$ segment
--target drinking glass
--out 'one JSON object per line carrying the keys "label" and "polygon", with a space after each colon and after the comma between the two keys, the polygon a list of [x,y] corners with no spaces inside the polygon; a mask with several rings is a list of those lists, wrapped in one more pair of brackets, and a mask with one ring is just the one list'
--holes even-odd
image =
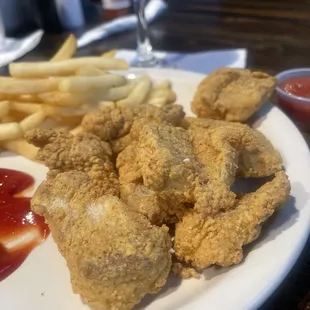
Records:
{"label": "drinking glass", "polygon": [[132,65],[138,67],[152,67],[157,66],[159,62],[157,58],[155,57],[148,33],[148,27],[147,22],[145,18],[145,10],[146,0],[133,0],[133,4],[135,13],[137,17],[138,24],[137,25],[137,55]]}
{"label": "drinking glass", "polygon": [[3,21],[1,14],[1,10],[0,12],[0,50],[4,49],[5,37],[5,33]]}

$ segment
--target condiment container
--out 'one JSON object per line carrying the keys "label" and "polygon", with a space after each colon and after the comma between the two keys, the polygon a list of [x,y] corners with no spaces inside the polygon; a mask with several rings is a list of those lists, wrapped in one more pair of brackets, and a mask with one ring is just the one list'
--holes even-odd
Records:
{"label": "condiment container", "polygon": [[283,87],[283,83],[288,80],[294,78],[309,77],[309,84],[310,82],[310,68],[297,68],[291,70],[283,71],[276,75],[277,80],[278,78],[278,83],[276,87],[276,92],[278,104],[286,113],[302,130],[310,132],[310,98],[295,95],[284,90]]}

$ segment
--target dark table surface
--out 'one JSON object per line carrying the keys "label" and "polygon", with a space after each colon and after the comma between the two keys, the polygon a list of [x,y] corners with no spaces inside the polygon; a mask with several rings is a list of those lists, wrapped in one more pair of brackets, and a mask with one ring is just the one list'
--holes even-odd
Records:
{"label": "dark table surface", "polygon": [[[298,67],[310,67],[310,0],[284,0],[221,0],[192,0],[188,1],[172,0],[169,4],[169,10],[159,19],[150,26],[150,36],[155,49],[173,51],[189,51],[214,50],[236,48],[246,48],[248,53],[247,62],[247,67],[263,70],[273,74],[286,69]],[[307,307],[307,295],[310,290],[310,247],[308,242],[302,254],[284,282],[263,306],[261,310],[278,310],[310,309],[310,302]],[[117,48],[135,48],[136,37],[133,30],[125,33],[119,34],[81,49],[78,51],[78,55],[97,55],[106,50]],[[49,58],[57,49],[66,36],[66,33],[54,35],[45,35],[40,45],[32,52],[25,56],[23,60],[29,61]]]}

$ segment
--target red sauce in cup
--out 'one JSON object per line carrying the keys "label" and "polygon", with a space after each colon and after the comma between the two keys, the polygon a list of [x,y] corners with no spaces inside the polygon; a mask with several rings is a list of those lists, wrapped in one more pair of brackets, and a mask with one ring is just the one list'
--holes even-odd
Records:
{"label": "red sauce in cup", "polygon": [[4,280],[20,266],[34,248],[48,237],[49,231],[47,224],[44,223],[44,218],[35,214],[30,208],[30,198],[21,196],[22,192],[34,184],[34,179],[27,174],[19,171],[4,169],[0,169],[0,281]]}
{"label": "red sauce in cup", "polygon": [[[285,111],[298,125],[302,130],[310,131],[310,76],[301,76],[299,77],[294,77],[281,81],[278,87],[287,94],[284,95],[278,92],[278,103]],[[309,102],[306,101],[309,100]]]}
{"label": "red sauce in cup", "polygon": [[284,90],[284,91],[288,93],[299,97],[310,98],[310,76],[303,76],[301,77],[295,77],[287,79],[280,83],[280,88]]}

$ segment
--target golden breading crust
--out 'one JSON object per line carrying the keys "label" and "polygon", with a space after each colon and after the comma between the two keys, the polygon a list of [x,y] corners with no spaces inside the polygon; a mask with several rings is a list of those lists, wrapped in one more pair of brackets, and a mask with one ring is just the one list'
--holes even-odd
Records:
{"label": "golden breading crust", "polygon": [[[38,159],[44,162],[49,169],[46,180],[39,186],[31,202],[31,207],[34,212],[45,217],[55,241],[69,268],[73,291],[95,310],[131,310],[146,294],[158,292],[164,286],[170,271],[182,277],[199,277],[198,272],[210,265],[228,266],[239,263],[243,257],[243,246],[255,240],[259,235],[262,224],[288,199],[291,184],[283,170],[282,158],[262,133],[243,124],[211,119],[184,118],[184,111],[180,105],[167,105],[159,108],[151,105],[142,105],[135,109],[108,108],[86,115],[82,123],[84,133],[73,134],[48,130],[36,130],[26,135],[26,139],[39,148]],[[212,117],[234,120],[245,120],[267,98],[273,87],[274,79],[265,74],[236,69],[222,69],[210,75],[200,86],[192,106]],[[269,181],[254,192],[236,195],[232,190],[236,178],[252,178],[269,177]],[[174,265],[170,253],[174,252]],[[169,225],[171,237],[165,225]],[[171,248],[174,235],[174,251]]]}
{"label": "golden breading crust", "polygon": [[144,123],[155,122],[171,124],[175,126],[179,125],[182,121],[185,115],[182,106],[176,105],[165,105],[161,107],[157,107],[152,105],[142,105],[135,109],[125,108],[111,108],[107,107],[92,113],[87,114],[84,118],[81,124],[85,132],[91,133],[96,135],[104,141],[112,141],[112,146],[116,146],[113,148],[117,154],[130,143],[131,139],[124,139],[129,132],[135,120],[139,120]]}
{"label": "golden breading crust", "polygon": [[209,174],[219,178],[225,183],[230,186],[236,176],[245,178],[270,176],[278,171],[282,170],[283,162],[280,155],[262,133],[244,124],[208,119],[202,119],[189,117],[184,119],[183,126],[189,131],[195,151],[200,160],[207,168]]}
{"label": "golden breading crust", "polygon": [[89,134],[79,134],[75,136],[68,134],[37,130],[26,137],[40,147],[39,157],[52,169],[47,176],[47,180],[38,187],[31,201],[31,207],[34,212],[45,217],[55,241],[69,268],[73,291],[78,294],[92,307],[96,309],[127,310],[132,309],[147,293],[155,293],[165,284],[171,268],[171,240],[166,226],[158,227],[153,225],[142,215],[132,210],[118,198],[119,192],[119,184],[116,172],[110,159],[111,149],[96,136]]}
{"label": "golden breading crust", "polygon": [[180,219],[190,206],[203,213],[208,214],[213,214],[231,207],[236,196],[218,181],[211,178],[207,173],[202,163],[197,160],[187,131],[179,127],[174,127],[170,125],[152,123],[143,125],[136,140],[120,153],[117,159],[117,165],[121,186],[121,196],[133,208],[148,217],[151,222],[157,224],[174,222]]}
{"label": "golden breading crust", "polygon": [[275,88],[276,82],[275,78],[265,73],[243,69],[222,68],[213,72],[202,81],[198,87],[191,104],[192,111],[199,117],[223,120],[229,121],[244,122],[260,108],[270,97]]}
{"label": "golden breading crust", "polygon": [[174,248],[177,258],[199,268],[205,268],[213,264],[224,266],[229,266],[241,262],[243,256],[242,247],[256,239],[260,235],[261,226],[275,211],[285,203],[288,198],[290,191],[290,183],[286,174],[282,171],[277,173],[273,180],[265,184],[255,192],[246,195],[236,202],[235,209],[222,213],[220,213],[213,217],[204,217],[199,214],[194,212],[190,212],[176,225],[175,240]]}

